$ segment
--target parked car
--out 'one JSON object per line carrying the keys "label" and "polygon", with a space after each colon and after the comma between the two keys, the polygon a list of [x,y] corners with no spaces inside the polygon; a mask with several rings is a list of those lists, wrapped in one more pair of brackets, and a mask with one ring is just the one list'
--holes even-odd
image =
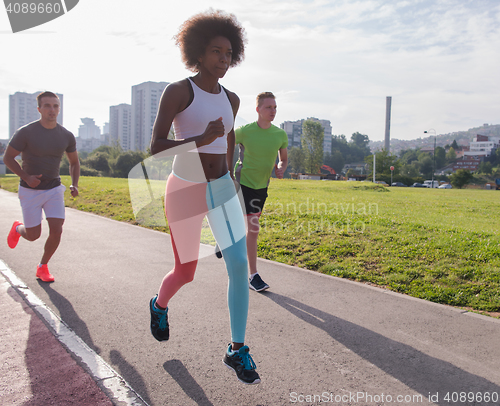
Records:
{"label": "parked car", "polygon": [[451,189],[452,187],[452,185],[450,184],[443,184],[438,187],[440,189]]}
{"label": "parked car", "polygon": [[407,185],[406,185],[401,182],[395,182],[390,186],[397,187],[407,187]]}
{"label": "parked car", "polygon": [[380,184],[384,186],[390,186],[384,181],[375,181],[376,184]]}
{"label": "parked car", "polygon": [[435,180],[434,181],[430,180],[425,180],[424,182],[424,186],[430,188],[438,188],[439,186],[439,181]]}
{"label": "parked car", "polygon": [[412,187],[425,188],[427,187],[422,184],[417,182],[414,183],[414,184],[409,187]]}

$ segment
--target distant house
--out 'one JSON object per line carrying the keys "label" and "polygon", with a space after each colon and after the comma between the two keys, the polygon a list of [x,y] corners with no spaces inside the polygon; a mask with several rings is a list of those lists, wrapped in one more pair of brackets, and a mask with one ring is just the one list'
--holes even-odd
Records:
{"label": "distant house", "polygon": [[290,173],[290,177],[293,179],[302,180],[325,180],[323,179],[332,180],[337,180],[340,178],[338,175],[328,174],[318,174],[298,173]]}
{"label": "distant house", "polygon": [[342,169],[342,173],[345,174],[351,169],[358,173],[360,175],[365,174],[367,171],[368,165],[364,162],[359,162],[355,163],[345,164],[343,168]]}
{"label": "distant house", "polygon": [[296,177],[300,180],[320,180],[322,176],[323,175],[317,174],[298,174],[298,177]]}
{"label": "distant house", "polygon": [[484,157],[485,156],[464,156],[463,158],[456,160],[456,161],[453,165],[453,172],[455,172],[459,169],[465,169],[470,171],[473,172],[477,171],[478,168]]}
{"label": "distant house", "polygon": [[455,164],[453,163],[446,166],[436,170],[435,174],[438,175],[443,175],[447,174],[454,173],[454,169],[453,169]]}
{"label": "distant house", "polygon": [[420,152],[423,152],[428,153],[432,155],[434,155],[434,147],[422,147],[421,149],[420,147]]}
{"label": "distant house", "polygon": [[455,151],[457,160],[458,158],[462,158],[465,154],[465,153],[469,151],[470,147],[468,146],[462,146],[460,149],[456,150]]}
{"label": "distant house", "polygon": [[[451,166],[452,171],[453,173],[460,169],[465,169],[473,172],[477,171],[481,162],[487,157],[494,153],[496,149],[500,147],[500,137],[493,137],[477,134],[470,143],[469,146],[462,147],[462,151],[457,151],[457,159]],[[447,167],[439,169],[436,173],[441,174],[448,173],[450,170],[450,164]]]}
{"label": "distant house", "polygon": [[494,153],[496,149],[500,147],[500,137],[493,137],[477,134],[470,143],[469,150],[464,152],[464,157],[471,156],[487,157]]}

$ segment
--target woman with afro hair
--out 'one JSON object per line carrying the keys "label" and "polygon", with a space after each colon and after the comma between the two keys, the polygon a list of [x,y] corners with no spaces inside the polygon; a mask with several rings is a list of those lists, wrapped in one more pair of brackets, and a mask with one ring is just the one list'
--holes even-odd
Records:
{"label": "woman with afro hair", "polygon": [[[193,280],[198,261],[202,221],[206,216],[216,240],[223,254],[229,279],[228,288],[228,302],[232,340],[224,354],[223,362],[235,371],[239,380],[247,384],[259,383],[260,379],[248,348],[244,343],[248,310],[249,293],[247,275],[248,266],[247,259],[244,217],[234,183],[228,170],[232,163],[227,161],[227,151],[234,148],[234,122],[239,106],[239,97],[219,84],[229,68],[238,65],[244,57],[245,34],[243,28],[232,14],[210,10],[194,16],[184,23],[175,38],[179,46],[185,66],[196,74],[192,77],[168,85],[163,93],[153,131],[151,145],[151,154],[164,152],[175,155],[171,173],[166,183],[165,208],[175,260],[174,267],[164,278],[157,295],[150,300],[151,331],[156,340],[163,341],[169,339],[168,310],[169,301],[182,286]],[[175,139],[169,139],[168,134],[173,123]]]}

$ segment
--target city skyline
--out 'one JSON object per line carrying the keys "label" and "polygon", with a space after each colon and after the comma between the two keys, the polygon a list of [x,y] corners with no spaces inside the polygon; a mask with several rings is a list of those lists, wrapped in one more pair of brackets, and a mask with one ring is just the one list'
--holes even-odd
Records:
{"label": "city skyline", "polygon": [[[274,124],[314,117],[331,121],[332,134],[349,136],[356,131],[365,134],[373,141],[384,140],[386,96],[392,96],[391,138],[411,140],[423,136],[423,131],[433,127],[439,135],[499,122],[500,91],[496,73],[500,60],[500,4],[492,0],[477,2],[417,0],[413,2],[372,0],[345,1],[301,0],[266,2],[257,0],[251,4],[236,4],[227,0],[215,0],[209,5],[235,14],[246,30],[248,39],[245,59],[241,65],[229,71],[221,83],[239,95],[241,102],[239,117],[246,122],[255,121],[255,95],[267,89],[277,95],[278,113]],[[92,117],[101,128],[109,119],[109,107],[130,102],[130,86],[148,81],[174,82],[192,74],[184,68],[172,37],[185,19],[209,7],[200,0],[183,2],[174,8],[160,2],[135,3],[129,0],[102,2],[87,0],[62,17],[25,32],[12,34],[6,13],[0,13],[0,53],[5,56],[0,73],[0,134],[8,134],[8,96],[18,91],[31,92],[48,89],[65,95],[65,126],[76,134],[81,118]],[[48,49],[52,51],[51,61],[44,61]]]}
{"label": "city skyline", "polygon": [[[101,127],[96,125],[95,120],[89,117],[81,118],[78,130],[74,134],[77,139],[77,147],[83,152],[90,152],[101,145],[110,145],[116,141],[124,151],[135,150],[147,151],[151,138],[152,130],[158,107],[160,97],[168,82],[153,82],[149,81],[131,86],[131,104],[123,103],[109,107],[109,119]],[[9,107],[10,115],[9,120],[10,138],[17,129],[39,119],[36,98],[40,92],[30,93],[17,92],[9,97]],[[307,120],[303,118],[295,121],[285,121],[278,125],[287,132],[290,148],[301,145],[302,123]],[[332,140],[331,124],[329,120],[319,119],[312,116],[306,119],[319,122],[324,130],[324,153],[330,152]],[[58,117],[58,123],[64,125],[62,118],[62,101],[64,97],[61,93],[56,93],[61,100],[61,112]],[[248,123],[238,116],[235,121],[235,128]]]}
{"label": "city skyline", "polygon": [[[132,104],[124,103],[109,107],[109,114],[108,121],[103,124],[102,129],[96,125],[93,118],[81,118],[78,130],[75,134],[80,151],[90,152],[101,145],[111,145],[116,141],[124,151],[137,150],[136,144],[141,144],[143,152],[147,150],[158,105],[158,97],[168,83],[151,81],[131,86],[132,96]],[[499,134],[498,129],[499,125],[490,125],[486,123],[473,129],[445,134],[433,134],[409,140],[391,139],[390,150],[397,154],[400,149],[417,148],[431,143],[435,136],[441,137],[440,146],[451,143],[450,138],[457,137],[462,144],[464,140],[464,133],[469,133],[475,137],[485,135],[479,135],[479,131],[490,136]],[[17,92],[9,97],[9,132],[38,119],[39,114],[36,108],[36,97],[40,92],[29,93]],[[309,120],[320,122],[325,132],[325,138],[324,143],[325,153],[330,151],[332,140],[332,129],[330,121],[313,117],[309,117],[293,121],[284,121],[278,126],[286,131],[289,139],[289,148],[301,146],[302,125],[304,121]],[[150,119],[140,125],[140,130],[133,133],[132,116],[145,117],[148,110],[151,114]],[[377,151],[381,149],[387,140],[370,140],[371,149]],[[62,116],[64,95],[56,93],[61,100],[61,113],[58,117],[58,123],[63,125]],[[247,124],[247,121],[237,116],[235,122],[235,128]],[[141,97],[136,97],[139,91]],[[442,137],[446,137],[444,143]],[[21,107],[22,113],[18,111]],[[90,131],[93,135],[89,136]],[[133,126],[137,127],[137,123]]]}

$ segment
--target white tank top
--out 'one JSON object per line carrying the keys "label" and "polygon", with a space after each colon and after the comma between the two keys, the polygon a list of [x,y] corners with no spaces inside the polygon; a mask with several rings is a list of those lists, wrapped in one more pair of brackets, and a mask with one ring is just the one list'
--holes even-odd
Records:
{"label": "white tank top", "polygon": [[218,94],[214,94],[206,92],[200,88],[189,78],[194,93],[194,97],[190,105],[184,110],[176,115],[173,122],[175,135],[176,139],[186,139],[203,134],[209,122],[216,120],[221,116],[225,131],[224,136],[216,139],[210,144],[189,152],[196,152],[214,154],[227,154],[227,134],[233,129],[234,123],[234,118],[231,104],[225,90],[221,86],[221,90]]}

